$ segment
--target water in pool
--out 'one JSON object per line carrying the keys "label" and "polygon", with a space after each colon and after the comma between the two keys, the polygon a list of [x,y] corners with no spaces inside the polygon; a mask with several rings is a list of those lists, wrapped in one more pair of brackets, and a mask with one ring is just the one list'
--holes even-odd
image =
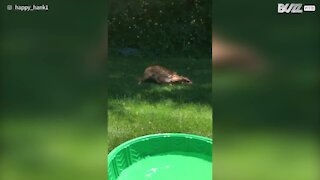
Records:
{"label": "water in pool", "polygon": [[173,155],[165,155],[148,157],[133,164],[123,171],[119,176],[118,180],[147,180],[145,179],[154,180],[177,180],[181,179],[186,180],[212,180],[212,162],[199,158],[191,156],[181,155],[177,154],[177,155],[171,154]]}

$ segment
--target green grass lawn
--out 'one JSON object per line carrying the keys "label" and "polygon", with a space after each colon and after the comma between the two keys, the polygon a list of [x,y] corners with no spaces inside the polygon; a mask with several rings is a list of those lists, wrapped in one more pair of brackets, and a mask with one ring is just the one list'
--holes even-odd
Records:
{"label": "green grass lawn", "polygon": [[[146,59],[132,58],[110,57],[108,64],[108,144],[109,151],[113,149],[118,145],[130,139],[147,134],[176,132],[174,133],[190,133],[208,137],[212,137],[211,79],[211,59],[166,58],[152,60]],[[146,67],[155,64],[159,64],[175,71],[179,74],[189,77],[193,81],[193,85],[161,85],[153,83],[145,83],[138,86],[137,79],[142,76]]]}

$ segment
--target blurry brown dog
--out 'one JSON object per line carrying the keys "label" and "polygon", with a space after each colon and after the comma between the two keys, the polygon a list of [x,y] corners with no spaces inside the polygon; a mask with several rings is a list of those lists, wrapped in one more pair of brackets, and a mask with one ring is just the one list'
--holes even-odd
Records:
{"label": "blurry brown dog", "polygon": [[214,68],[216,69],[229,68],[233,68],[251,71],[255,72],[260,71],[264,69],[266,65],[263,57],[255,50],[246,46],[232,42],[228,41],[214,34],[212,36],[212,63]]}
{"label": "blurry brown dog", "polygon": [[153,66],[150,66],[145,69],[143,77],[139,80],[139,84],[148,80],[153,81],[160,84],[175,84],[179,83],[184,84],[192,84],[192,82],[189,78],[182,76],[179,75],[175,72],[161,66],[157,65]]}

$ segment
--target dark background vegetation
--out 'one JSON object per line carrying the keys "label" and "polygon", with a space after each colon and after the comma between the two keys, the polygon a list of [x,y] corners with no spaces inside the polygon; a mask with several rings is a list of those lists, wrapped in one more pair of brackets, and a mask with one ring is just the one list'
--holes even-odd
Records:
{"label": "dark background vegetation", "polygon": [[[314,180],[319,178],[319,153],[318,133],[319,123],[319,58],[320,36],[319,12],[305,12],[301,14],[277,14],[277,1],[261,1],[243,0],[234,2],[217,0],[213,4],[213,31],[234,42],[242,44],[263,55],[267,68],[262,71],[252,73],[235,70],[222,70],[213,66],[213,96],[215,141],[214,152],[214,170],[213,175],[214,179],[253,179],[276,179]],[[285,3],[296,3],[315,4],[319,7],[318,1],[279,1]]]}
{"label": "dark background vegetation", "polygon": [[[105,66],[102,57],[107,51],[102,46],[106,41],[106,28],[107,4],[106,0],[90,2],[88,6],[88,1],[63,1],[59,0],[33,1],[16,0],[12,1],[5,0],[0,2],[0,22],[1,98],[0,147],[1,145],[0,179],[14,180],[73,179],[106,179],[106,130],[106,101]],[[35,5],[49,4],[49,12],[29,12],[7,11],[6,7],[8,4],[27,5]]]}
{"label": "dark background vegetation", "polygon": [[135,48],[139,50],[141,56],[160,56],[164,57],[175,56],[191,56],[210,57],[211,48],[211,1],[199,0],[183,0],[179,1],[173,0],[164,1],[142,0],[133,0],[129,1],[121,0],[110,0],[109,15],[108,21],[109,29],[109,49],[111,54],[116,53],[121,48]]}

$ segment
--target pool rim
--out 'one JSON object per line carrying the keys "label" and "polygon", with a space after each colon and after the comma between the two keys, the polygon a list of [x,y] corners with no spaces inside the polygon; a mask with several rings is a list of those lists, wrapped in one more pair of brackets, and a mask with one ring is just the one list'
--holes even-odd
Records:
{"label": "pool rim", "polygon": [[156,134],[151,134],[137,137],[124,142],[119,145],[115,148],[109,153],[108,152],[107,160],[108,168],[111,162],[121,150],[135,143],[145,140],[149,140],[155,138],[162,138],[179,137],[183,138],[196,139],[202,141],[204,141],[212,145],[213,144],[213,140],[210,138],[198,135],[193,134],[181,133],[160,133]]}

